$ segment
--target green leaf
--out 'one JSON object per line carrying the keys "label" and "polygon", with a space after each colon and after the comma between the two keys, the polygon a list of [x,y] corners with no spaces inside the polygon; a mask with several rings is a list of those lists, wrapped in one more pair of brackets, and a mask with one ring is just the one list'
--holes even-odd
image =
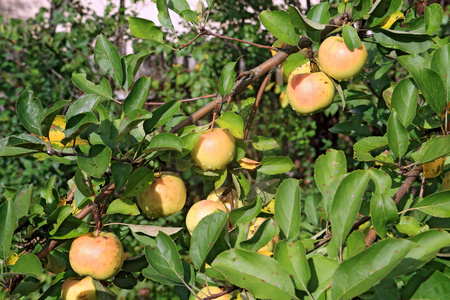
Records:
{"label": "green leaf", "polygon": [[291,170],[294,165],[292,161],[289,157],[279,156],[267,156],[269,157],[264,157],[261,161],[261,165],[257,168],[258,172],[269,175],[273,175],[285,173]]}
{"label": "green leaf", "polygon": [[91,176],[101,178],[108,168],[111,160],[112,154],[112,150],[105,145],[93,145],[89,150],[89,157],[82,154],[77,154],[77,163],[80,168],[84,171]]}
{"label": "green leaf", "polygon": [[342,31],[342,35],[345,43],[348,49],[352,52],[353,52],[355,48],[358,49],[361,47],[361,41],[354,27],[347,24],[345,24]]}
{"label": "green leaf", "polygon": [[135,196],[142,192],[148,186],[152,183],[154,178],[153,171],[145,167],[140,167],[133,172],[129,178],[128,181],[125,194],[127,196]]}
{"label": "green leaf", "polygon": [[382,170],[374,168],[370,168],[369,171],[371,176],[371,180],[373,181],[375,185],[375,189],[374,193],[385,194],[389,194],[391,188],[392,182],[390,175]]}
{"label": "green leaf", "polygon": [[399,232],[412,236],[419,234],[421,230],[419,223],[415,218],[411,216],[406,216],[404,215],[400,217],[400,220],[398,224],[396,224],[396,227]]}
{"label": "green leaf", "polygon": [[241,242],[239,246],[240,248],[254,252],[256,252],[267,245],[270,242],[269,247],[272,247],[273,243],[271,243],[272,239],[276,237],[279,233],[279,229],[276,223],[273,219],[267,217],[257,228],[257,229],[250,238],[246,240]]}
{"label": "green leaf", "polygon": [[439,29],[444,17],[444,13],[443,8],[440,4],[436,3],[434,3],[430,5],[424,5],[425,32],[430,35]]}
{"label": "green leaf", "polygon": [[117,191],[119,191],[123,189],[127,182],[129,177],[132,170],[133,169],[131,164],[122,163],[117,161],[116,161],[111,164],[111,171],[115,185],[116,192]]}
{"label": "green leaf", "polygon": [[446,91],[447,97],[446,96],[447,102],[450,102],[450,68],[448,68],[449,64],[450,50],[450,44],[447,44],[436,50],[433,54],[431,62],[431,69],[440,75],[444,85]]}
{"label": "green leaf", "polygon": [[288,272],[291,276],[294,282],[296,289],[306,291],[309,279],[311,278],[311,274],[307,259],[304,245],[299,241],[289,242],[282,240],[277,243],[274,255],[274,257]]}
{"label": "green leaf", "polygon": [[136,17],[129,16],[128,19],[130,30],[132,34],[138,38],[144,39],[148,39],[154,41],[158,43],[164,44],[163,39],[163,34],[161,28],[155,25],[152,21]]}
{"label": "green leaf", "polygon": [[160,231],[168,235],[174,235],[184,229],[183,227],[165,227],[150,225],[138,225],[122,223],[116,223],[116,224],[128,226],[133,233],[142,233],[146,235],[152,237],[156,237]]}
{"label": "green leaf", "polygon": [[77,218],[73,215],[69,215],[63,222],[52,236],[53,239],[70,239],[78,237],[83,235],[89,232],[90,229],[88,224],[82,220]]}
{"label": "green leaf", "polygon": [[257,136],[255,139],[254,137],[252,141],[251,141],[254,148],[259,151],[266,151],[274,149],[279,147],[278,143],[273,138],[269,138],[261,136]]}
{"label": "green leaf", "polygon": [[344,152],[339,150],[329,149],[325,155],[320,155],[316,160],[314,170],[314,178],[317,186],[324,197],[329,193],[329,189],[332,183],[335,179],[340,177],[347,173],[347,163],[346,158]]}
{"label": "green leaf", "polygon": [[[97,95],[88,94],[82,96],[70,105],[67,111],[66,116],[66,121],[71,119],[72,117],[80,115],[82,113],[86,113],[88,112],[93,113],[97,106],[103,100],[103,96]],[[67,126],[66,124],[66,128],[67,130]]]}
{"label": "green leaf", "polygon": [[233,284],[249,290],[255,298],[285,300],[298,299],[295,295],[295,290],[289,274],[278,262],[262,254],[239,249],[231,249],[220,254],[212,264],[212,267],[220,272]]}
{"label": "green leaf", "polygon": [[223,68],[220,76],[218,89],[219,87],[219,92],[222,96],[223,98],[226,94],[230,93],[234,85],[235,80],[236,76],[236,72],[234,70],[237,61],[235,62],[228,62]]}
{"label": "green leaf", "polygon": [[[9,143],[10,145],[10,140],[11,136],[6,138],[0,139],[0,157],[11,157],[18,156],[35,153],[39,151],[39,149],[29,149],[20,147],[8,146]],[[44,148],[44,144],[43,144],[38,147],[42,150]]]}
{"label": "green leaf", "polygon": [[[331,294],[333,299],[350,299],[363,293],[379,282],[400,263],[409,250],[416,246],[416,244],[406,240],[387,239],[379,242],[366,249],[366,250],[344,262],[340,265],[334,274],[331,289]],[[364,268],[356,268],[356,266],[364,266]]]}
{"label": "green leaf", "polygon": [[259,17],[264,27],[273,35],[278,39],[283,42],[292,45],[297,45],[300,39],[300,37],[290,20],[289,14],[285,11],[267,11],[265,10],[260,13]]}
{"label": "green leaf", "polygon": [[333,239],[336,245],[339,249],[341,248],[356,219],[362,200],[366,186],[370,178],[369,172],[361,170],[357,170],[352,172],[342,180],[337,189],[331,207],[329,218],[331,222]]}
{"label": "green leaf", "polygon": [[216,119],[216,123],[223,129],[228,129],[233,136],[237,138],[242,139],[243,137],[244,127],[244,123],[242,118],[238,114],[234,113],[231,111],[227,111],[221,115],[220,118]]}
{"label": "green leaf", "polygon": [[41,122],[44,116],[44,113],[41,101],[37,98],[33,98],[33,91],[27,88],[18,96],[16,103],[16,112],[19,119],[25,128],[30,132],[38,136],[41,136],[40,127]]}
{"label": "green leaf", "polygon": [[71,101],[68,100],[58,100],[52,107],[47,110],[40,124],[40,131],[43,137],[48,137],[51,126],[55,118],[64,107],[65,106]]}
{"label": "green leaf", "polygon": [[190,8],[190,7],[187,1],[185,0],[167,0],[167,2],[168,8],[169,8],[178,14],[179,14],[183,11]]}
{"label": "green leaf", "polygon": [[117,86],[121,86],[123,79],[123,73],[121,61],[120,56],[116,49],[108,39],[104,35],[100,34],[97,39],[95,44],[94,55],[94,61],[99,64],[101,68],[113,78]]}
{"label": "green leaf", "polygon": [[428,103],[439,116],[441,114],[448,100],[448,95],[446,95],[446,90],[443,82],[439,74],[424,66],[426,65],[425,59],[420,56],[416,55],[400,56],[398,60],[408,71],[412,76],[417,84],[420,90]]}
{"label": "green leaf", "polygon": [[93,192],[87,183],[81,170],[82,169],[78,169],[75,174],[74,179],[74,181],[78,190],[86,197],[90,197],[93,196]]}
{"label": "green leaf", "polygon": [[142,63],[148,56],[154,52],[156,51],[152,50],[144,50],[134,54],[130,54],[123,57],[122,58],[122,62],[124,73],[124,81],[123,86],[127,91],[132,84],[133,84],[133,80],[139,68]]}
{"label": "green leaf", "polygon": [[199,25],[198,16],[197,12],[193,11],[189,9],[187,9],[182,11],[181,11],[179,15],[184,19],[189,22],[191,22],[195,24],[195,25]]}
{"label": "green leaf", "polygon": [[426,143],[422,144],[422,148],[418,151],[412,155],[413,159],[418,163],[423,164],[434,161],[436,159],[450,154],[450,135],[446,135],[430,139]]}
{"label": "green leaf", "polygon": [[15,219],[16,221],[15,214],[14,205],[12,200],[7,200],[0,205],[0,257],[4,262],[9,255],[15,228]]}
{"label": "green leaf", "polygon": [[138,215],[140,214],[139,210],[137,206],[132,200],[125,198],[120,198],[111,202],[108,207],[106,214],[113,214],[134,215]]}
{"label": "green leaf", "polygon": [[12,270],[14,273],[32,276],[38,278],[43,274],[41,262],[37,256],[33,254],[24,254],[23,256],[22,254],[14,265]]}
{"label": "green leaf", "polygon": [[149,147],[143,152],[145,153],[149,153],[157,151],[166,151],[171,150],[175,151],[182,152],[183,145],[183,141],[179,137],[174,134],[170,133],[160,133],[155,136],[154,136],[150,142]]}
{"label": "green leaf", "polygon": [[392,49],[397,49],[410,54],[420,53],[425,51],[429,49],[433,43],[433,42],[429,35],[424,34],[407,32],[401,31],[391,30],[379,28],[374,28],[373,32],[375,40],[383,46]]}
{"label": "green leaf", "polygon": [[43,198],[45,202],[44,206],[46,214],[50,214],[55,208],[56,210],[58,203],[59,205],[60,198],[59,194],[55,188],[57,180],[57,176],[52,176],[47,180],[45,185],[40,194],[41,198]]}
{"label": "green leaf", "polygon": [[370,10],[372,6],[373,2],[373,0],[361,0],[357,2],[356,1],[352,9],[352,16],[354,20],[358,20],[363,18],[363,16],[367,14]]}
{"label": "green leaf", "polygon": [[320,298],[321,295],[328,291],[332,280],[332,277],[339,264],[337,260],[326,257],[320,255],[318,256],[313,256],[309,261],[309,267],[311,271],[311,277],[308,283],[308,290],[312,292],[312,296],[316,299],[324,299],[324,295],[323,298]]}
{"label": "green leaf", "polygon": [[421,201],[415,204],[413,207],[418,209],[423,212],[436,217],[445,218],[450,218],[450,190],[441,192],[435,193],[426,197]]}
{"label": "green leaf", "polygon": [[348,237],[346,242],[346,246],[344,250],[344,260],[346,260],[356,255],[364,250],[366,246],[365,239],[363,233],[360,231],[356,230],[351,233]]}
{"label": "green leaf", "polygon": [[33,184],[28,184],[30,185],[24,185],[20,188],[17,191],[14,196],[12,200],[14,204],[15,214],[16,220],[18,220],[24,216],[28,215],[29,208],[31,204],[31,201],[33,193]]}
{"label": "green leaf", "polygon": [[[227,221],[228,214],[225,212],[215,212],[203,218],[194,229],[191,240],[191,247],[189,252],[191,260],[196,268],[200,269],[207,257],[213,249],[216,243],[221,236],[223,239],[223,234],[224,230],[228,230],[228,226]],[[227,249],[222,246],[219,250],[223,251]]]}
{"label": "green leaf", "polygon": [[329,8],[330,10],[330,4],[325,2],[326,3],[321,3],[314,5],[311,9],[307,14],[307,18],[312,21],[317,22],[323,24],[328,24],[330,17]]}
{"label": "green leaf", "polygon": [[[292,6],[289,6],[289,14],[290,20],[293,26],[298,29],[306,31],[319,31],[325,29],[326,25],[310,20],[305,16],[301,14],[297,8]],[[298,44],[298,39],[297,42]]]}
{"label": "green leaf", "polygon": [[139,123],[144,122],[152,117],[151,113],[144,109],[139,108],[130,112],[124,116],[119,125],[118,132],[119,130],[118,141],[122,141],[127,135],[139,125]]}
{"label": "green leaf", "polygon": [[229,218],[232,225],[233,226],[237,226],[237,224],[241,224],[249,222],[255,218],[261,211],[262,205],[261,199],[258,196],[251,204],[238,208],[231,210],[230,213]]}
{"label": "green leaf", "polygon": [[86,113],[81,113],[72,117],[68,120],[64,132],[66,137],[61,140],[61,143],[65,145],[71,141],[75,139],[83,132],[92,125],[98,124],[98,120],[94,114],[90,112],[84,112]]}
{"label": "green leaf", "polygon": [[387,128],[387,133],[388,143],[390,148],[399,160],[404,156],[408,149],[409,141],[409,135],[407,130],[400,120],[396,111],[396,110],[392,109],[391,114],[388,121]]}
{"label": "green leaf", "polygon": [[73,210],[73,208],[69,205],[63,205],[65,206],[60,206],[55,209],[49,216],[47,220],[50,235],[52,235],[56,233],[59,228],[66,218],[72,214]]}
{"label": "green leaf", "polygon": [[130,92],[125,99],[123,103],[123,108],[125,116],[130,113],[136,109],[141,109],[147,99],[149,91],[151,87],[151,77],[147,77],[143,76],[138,79],[134,84]]}
{"label": "green leaf", "polygon": [[175,30],[174,29],[168,10],[167,3],[165,0],[156,0],[156,3],[158,11],[158,19],[162,26],[171,30]]}
{"label": "green leaf", "polygon": [[373,195],[370,201],[370,209],[372,218],[372,222],[375,229],[378,235],[382,238],[386,238],[386,225],[394,222],[398,220],[398,211],[396,206],[392,198],[385,194],[380,194],[378,193]]}
{"label": "green leaf", "polygon": [[295,179],[285,179],[280,185],[277,191],[275,199],[275,219],[278,225],[285,236],[287,240],[289,240],[295,237],[299,234],[300,230],[301,218],[301,209],[300,205],[301,201],[301,194],[299,186],[299,181]]}
{"label": "green leaf", "polygon": [[294,53],[290,55],[289,55],[284,64],[283,65],[283,71],[286,76],[288,76],[297,68],[305,64],[310,60],[301,53]]}
{"label": "green leaf", "polygon": [[391,15],[397,11],[401,10],[403,2],[402,0],[392,0],[390,1],[375,1],[374,5],[373,5],[368,13],[370,16],[368,23],[369,28],[371,28],[377,26],[381,24],[385,18]]}
{"label": "green leaf", "polygon": [[102,96],[111,99],[112,97],[112,92],[111,87],[107,79],[106,78],[102,78],[101,83],[97,85],[91,81],[87,80],[85,72],[80,74],[73,74],[72,77],[72,82],[76,87],[82,91],[87,94],[94,94]]}
{"label": "green leaf", "polygon": [[163,105],[152,112],[152,118],[149,119],[144,122],[144,130],[146,134],[150,133],[155,129],[160,127],[166,123],[178,110],[181,104],[181,103],[176,100],[172,100],[164,104]]}
{"label": "green leaf", "polygon": [[142,274],[147,278],[164,285],[171,285],[169,286],[176,285],[181,285],[181,283],[177,281],[173,281],[169,278],[156,271],[153,266],[149,264],[146,268],[142,270]]}
{"label": "green leaf", "polygon": [[183,277],[184,272],[180,257],[176,246],[172,239],[166,234],[160,231],[156,237],[156,242],[157,248],[152,250],[146,246],[145,251],[147,260],[152,267],[159,273],[165,277],[177,283],[180,283]]}
{"label": "green leaf", "polygon": [[411,78],[406,78],[399,81],[395,87],[392,94],[392,100],[391,104],[393,109],[397,112],[397,116],[405,128],[410,125],[414,118],[417,106],[417,97],[419,96],[419,92]]}
{"label": "green leaf", "polygon": [[421,283],[412,296],[411,299],[433,300],[436,299],[446,299],[450,298],[450,278],[438,271],[434,271],[434,273],[429,277]]}

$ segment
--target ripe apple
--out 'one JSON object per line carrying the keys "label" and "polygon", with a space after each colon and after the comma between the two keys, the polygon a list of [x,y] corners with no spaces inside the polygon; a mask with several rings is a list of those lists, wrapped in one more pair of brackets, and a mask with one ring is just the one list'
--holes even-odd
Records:
{"label": "ripe apple", "polygon": [[[223,194],[226,189],[225,187],[221,187],[217,189],[212,191],[211,191],[209,195],[207,196],[207,200],[220,201],[226,206],[228,211],[230,211],[231,207],[230,202],[228,198],[228,195],[223,195],[225,196],[221,199],[222,194]],[[236,207],[236,199],[238,199],[238,197],[236,190],[232,189],[232,200],[235,205],[234,208],[239,208],[245,205],[239,199]]]}
{"label": "ripe apple", "polygon": [[[257,217],[255,221],[251,223],[250,224],[247,239],[249,239],[254,236],[259,227],[266,219],[267,218]],[[263,247],[258,250],[258,252],[265,254],[265,252],[273,252],[275,246],[279,239],[278,235],[271,240]]]}
{"label": "ripe apple", "polygon": [[88,276],[81,278],[69,278],[65,280],[62,286],[61,292],[61,296],[62,300],[77,300],[81,299],[86,300],[97,300],[96,291],[94,283],[92,277]]}
{"label": "ripe apple", "polygon": [[209,130],[199,138],[198,142],[191,151],[191,156],[197,165],[204,170],[213,170],[222,169],[234,159],[235,153],[235,139],[231,133],[227,130],[224,130],[220,128],[215,128],[211,131]]}
{"label": "ripe apple", "polygon": [[186,188],[184,182],[176,173],[168,172],[156,173],[154,182],[137,196],[137,201],[139,206],[145,214],[152,218],[169,216],[178,212],[184,207],[186,200]]}
{"label": "ripe apple", "polygon": [[227,210],[224,204],[219,201],[219,202],[211,200],[201,200],[194,204],[189,210],[186,217],[186,224],[187,228],[191,235],[201,219],[213,213],[218,209],[226,212]]}
{"label": "ripe apple", "polygon": [[367,60],[368,54],[365,46],[362,42],[360,48],[356,48],[352,51],[349,50],[342,37],[333,36],[326,39],[320,46],[318,54],[318,58],[321,70],[338,81],[344,81],[352,79],[362,71]]}
{"label": "ripe apple", "polygon": [[[210,287],[205,287],[201,289],[201,291],[197,293],[197,297],[198,297],[201,299],[205,299],[205,298],[214,294],[222,293],[223,292],[219,287],[213,286],[208,286]],[[232,296],[228,294],[226,294],[214,299],[221,300],[228,300],[232,298]]]}
{"label": "ripe apple", "polygon": [[121,268],[125,259],[124,252],[121,241],[119,239],[115,234],[107,232],[100,232],[97,237],[90,233],[88,233],[75,239],[72,244],[69,253],[69,257],[70,263],[74,271],[80,275],[87,275],[92,277],[97,280],[105,280],[115,275]]}
{"label": "ripe apple", "polygon": [[324,72],[315,72],[317,73],[303,74],[298,74],[289,78],[287,89],[287,96],[291,106],[297,114],[308,114],[318,112],[326,109],[332,104],[335,93],[335,88],[330,78]]}

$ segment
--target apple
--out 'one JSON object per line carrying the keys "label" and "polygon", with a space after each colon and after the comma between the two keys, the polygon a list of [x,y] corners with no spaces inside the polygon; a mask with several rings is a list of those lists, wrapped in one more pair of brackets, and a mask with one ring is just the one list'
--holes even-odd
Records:
{"label": "apple", "polygon": [[[201,299],[205,299],[205,298],[215,294],[221,293],[223,292],[219,287],[213,286],[209,286],[201,289],[200,292],[197,293],[197,297],[198,297]],[[228,300],[232,298],[232,296],[228,294],[226,294],[214,299],[221,300]]]}
{"label": "apple", "polygon": [[332,104],[335,93],[335,89],[332,81],[324,72],[317,72],[316,73],[300,74],[295,75],[289,78],[287,89],[287,97],[290,104],[296,113],[300,115],[318,112],[326,109]]}
{"label": "apple", "polygon": [[97,300],[95,285],[94,286],[93,277],[87,276],[83,278],[69,278],[65,280],[62,286],[61,292],[61,296],[62,300],[76,300],[80,299],[87,300]]}
{"label": "apple", "polygon": [[195,163],[205,171],[208,170],[213,170],[222,169],[234,159],[235,153],[235,139],[231,133],[227,130],[224,130],[220,128],[214,128],[213,130],[209,130],[201,136],[194,147],[191,151],[191,156]]}
{"label": "apple", "polygon": [[219,201],[219,202],[211,200],[201,200],[194,204],[189,210],[186,217],[186,224],[187,228],[191,235],[201,219],[213,213],[217,210],[228,211],[223,203]]}
{"label": "apple", "polygon": [[98,280],[105,280],[115,275],[121,268],[125,259],[124,252],[121,241],[119,239],[115,234],[107,232],[100,232],[97,237],[90,233],[88,233],[75,239],[72,244],[69,253],[69,261],[74,271],[80,275],[86,275]]}
{"label": "apple", "polygon": [[344,81],[352,79],[362,71],[367,60],[368,54],[365,46],[362,42],[360,48],[356,48],[352,51],[349,50],[342,37],[332,36],[324,40],[319,49],[318,54],[318,58],[321,70],[333,78],[339,81]]}
{"label": "apple", "polygon": [[169,216],[178,212],[184,207],[186,200],[186,188],[184,182],[176,173],[168,172],[155,173],[155,178],[152,184],[149,186],[137,196],[137,201],[139,206],[143,212],[152,218]]}
{"label": "apple", "polygon": [[[247,239],[249,239],[254,236],[259,227],[266,219],[267,218],[257,217],[255,221],[250,223]],[[268,252],[272,253],[275,247],[275,246],[279,239],[278,235],[271,240],[263,247],[258,250],[258,252],[267,255],[267,251]]]}
{"label": "apple", "polygon": [[[217,189],[212,191],[211,191],[209,195],[207,196],[207,200],[220,201],[226,206],[228,211],[230,211],[231,207],[230,202],[228,198],[228,195],[223,195],[223,197],[221,197],[224,192],[226,189],[225,187],[221,187]],[[238,199],[238,196],[236,190],[232,189],[232,200],[235,205],[234,208],[239,208],[243,206],[244,206],[243,202],[239,200],[237,202],[237,206],[236,203],[236,199]]]}

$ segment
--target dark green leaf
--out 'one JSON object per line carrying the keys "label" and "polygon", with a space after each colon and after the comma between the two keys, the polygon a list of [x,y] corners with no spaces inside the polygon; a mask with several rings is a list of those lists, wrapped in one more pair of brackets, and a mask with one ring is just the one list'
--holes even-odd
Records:
{"label": "dark green leaf", "polygon": [[380,28],[375,28],[373,31],[375,40],[382,45],[388,48],[394,49],[398,49],[405,52],[413,54],[423,52],[429,49],[433,42],[429,35],[423,34],[400,31],[384,29]]}
{"label": "dark green leaf", "polygon": [[298,299],[295,295],[295,290],[289,274],[278,262],[262,254],[239,249],[231,249],[220,254],[212,264],[213,268],[219,271],[233,284],[249,290],[255,298],[285,300]]}
{"label": "dark green leaf", "polygon": [[234,70],[236,63],[237,62],[228,62],[223,68],[220,76],[218,89],[219,87],[219,92],[222,96],[223,97],[231,91],[234,85],[235,80],[236,76],[236,72]]}
{"label": "dark green leaf", "polygon": [[119,273],[114,276],[114,280],[112,282],[118,287],[122,289],[131,290],[136,286],[138,282],[137,280],[132,273],[128,272],[120,271]]}
{"label": "dark green leaf", "polygon": [[445,87],[440,75],[439,74],[426,67],[425,59],[420,56],[416,55],[410,55],[406,56],[402,56],[398,58],[399,62],[407,69],[414,79],[427,102],[433,109],[436,113],[440,115],[444,109],[445,105],[448,100]]}
{"label": "dark green leaf", "polygon": [[316,299],[321,299],[325,298],[324,296],[320,297],[320,296],[325,294],[329,289],[332,279],[332,277],[339,264],[337,260],[326,257],[320,255],[318,256],[313,256],[309,261],[309,265],[311,272],[311,277],[308,283],[308,290],[312,292],[312,296]]}
{"label": "dark green leaf", "polygon": [[390,1],[375,1],[374,5],[373,5],[368,13],[370,17],[368,21],[368,26],[371,28],[379,25],[383,22],[386,17],[388,17],[397,11],[401,10],[403,2],[402,0],[392,0]]}
{"label": "dark green leaf", "polygon": [[82,91],[87,94],[94,94],[99,95],[106,98],[112,98],[112,92],[111,87],[107,79],[106,78],[102,78],[101,83],[97,85],[91,81],[87,80],[85,72],[80,74],[73,74],[72,77],[72,83],[78,88]]}
{"label": "dark green leaf", "polygon": [[433,54],[431,64],[431,69],[440,75],[446,90],[447,98],[446,96],[447,102],[450,102],[450,68],[448,68],[449,64],[450,50],[450,44],[447,44],[436,50]]}
{"label": "dark green leaf", "polygon": [[[406,240],[387,239],[379,242],[366,249],[366,250],[344,262],[340,265],[334,274],[331,289],[331,294],[333,299],[350,299],[363,293],[379,282],[400,263],[409,250],[416,246],[416,244]],[[364,268],[356,268],[356,266],[364,266]]]}
{"label": "dark green leaf", "polygon": [[294,165],[292,161],[289,157],[279,156],[267,156],[269,157],[264,157],[261,161],[261,165],[257,168],[258,172],[269,175],[273,175],[285,173],[291,170]]}
{"label": "dark green leaf", "polygon": [[99,103],[103,100],[103,96],[97,95],[88,94],[82,96],[70,105],[67,111],[66,116],[66,121],[71,119],[72,117],[77,116],[82,113],[90,112],[93,113]]}
{"label": "dark green leaf", "polygon": [[[200,221],[193,231],[191,240],[190,257],[193,263],[197,269],[200,269],[208,255],[212,250],[219,238],[223,233],[223,231],[228,229],[227,223],[227,219],[228,215],[226,212],[216,212],[206,216]],[[227,249],[219,249],[222,251]]]}
{"label": "dark green leaf", "polygon": [[93,145],[89,150],[89,157],[82,154],[77,155],[77,162],[79,167],[84,171],[91,176],[99,178],[102,177],[105,172],[108,168],[111,160],[112,154],[112,150],[104,145]]}
{"label": "dark green leaf", "polygon": [[262,205],[261,199],[258,196],[251,204],[238,208],[235,209],[230,211],[230,221],[233,226],[237,226],[237,224],[241,224],[249,222],[255,218],[261,211]]}
{"label": "dark green leaf", "polygon": [[59,194],[55,188],[57,180],[57,176],[52,176],[47,180],[45,185],[43,189],[41,191],[40,195],[44,200],[45,205],[43,205],[47,214],[50,214],[57,206],[59,204],[60,198]]}
{"label": "dark green leaf", "polygon": [[351,26],[347,24],[345,24],[343,28],[342,37],[343,35],[344,42],[349,50],[353,52],[355,48],[358,49],[361,47],[361,41],[354,27]]}
{"label": "dark green leaf", "polygon": [[4,262],[9,255],[13,237],[15,226],[15,220],[16,220],[15,216],[14,205],[12,200],[6,200],[0,207],[0,257]]}
{"label": "dark green leaf", "polygon": [[115,161],[111,165],[111,171],[115,185],[115,187],[116,191],[120,191],[124,187],[128,180],[130,174],[132,170],[132,165]]}
{"label": "dark green leaf", "polygon": [[308,13],[307,16],[308,19],[318,23],[324,24],[328,24],[330,17],[329,8],[330,10],[330,4],[325,2],[326,3],[321,3],[314,5]]}
{"label": "dark green leaf", "polygon": [[93,192],[89,186],[81,170],[82,169],[78,169],[75,174],[74,179],[77,189],[84,195],[82,196],[89,197],[94,196],[93,193]]}
{"label": "dark green leaf", "polygon": [[[316,31],[323,30],[326,26],[327,25],[323,24],[310,20],[303,15],[299,11],[296,7],[290,6],[289,9],[289,14],[290,20],[293,26],[298,29],[306,31]],[[298,44],[298,39],[297,42]]]}
{"label": "dark green leaf", "polygon": [[223,129],[228,129],[233,136],[239,139],[243,138],[244,127],[244,123],[242,118],[238,114],[234,113],[231,111],[227,111],[220,116],[220,118],[216,119],[216,123]]}
{"label": "dark green leaf", "polygon": [[75,139],[83,132],[92,125],[98,124],[98,120],[94,114],[90,112],[84,112],[86,113],[81,113],[70,118],[67,123],[64,131],[65,133],[65,138],[61,139],[61,143],[65,145],[69,143],[69,147],[71,141]]}
{"label": "dark green leaf", "polygon": [[398,218],[398,213],[397,208],[392,198],[385,194],[380,194],[378,193],[373,195],[370,201],[370,209],[372,217],[372,222],[375,229],[378,235],[382,238],[386,238],[386,225],[390,223],[395,222]]}
{"label": "dark green leaf", "polygon": [[392,94],[392,108],[397,112],[397,116],[405,128],[410,125],[415,116],[416,109],[417,105],[417,98],[419,94],[418,90],[415,86],[411,78],[406,78],[399,81],[395,87]]}
{"label": "dark green leaf", "polygon": [[444,17],[444,13],[443,8],[440,3],[433,3],[430,5],[424,5],[425,31],[427,34],[431,34],[438,30],[442,22]]}
{"label": "dark green leaf", "polygon": [[24,254],[19,257],[19,259],[14,265],[12,270],[14,273],[27,275],[32,276],[38,278],[43,274],[41,262],[37,256],[33,254]]}
{"label": "dark green leaf", "polygon": [[413,206],[413,207],[418,209],[423,212],[436,217],[445,218],[450,218],[450,190],[441,192],[435,193],[426,197]]}
{"label": "dark green leaf", "polygon": [[47,220],[47,221],[49,228],[49,232],[51,235],[55,234],[65,219],[73,213],[73,208],[69,205],[63,205],[65,206],[60,206],[55,209],[49,216]]}
{"label": "dark green leaf", "polygon": [[299,181],[295,179],[285,179],[280,185],[276,194],[275,201],[275,219],[282,232],[283,232],[287,240],[289,240],[295,237],[299,234],[300,230],[301,216],[301,209],[300,205],[301,201],[301,195],[299,185]]}
{"label": "dark green leaf", "polygon": [[176,100],[172,100],[164,104],[160,107],[152,112],[152,118],[144,122],[144,130],[146,134],[147,134],[151,133],[154,129],[158,128],[163,125],[177,112],[179,108],[181,103]]}
{"label": "dark green leaf", "polygon": [[305,246],[299,241],[289,242],[282,240],[277,243],[275,252],[274,257],[289,273],[293,279],[295,284],[295,289],[306,291],[307,289],[308,282],[311,276],[310,270],[306,256]]}
{"label": "dark green leaf", "polygon": [[356,20],[362,19],[364,15],[366,15],[370,10],[372,6],[373,2],[373,0],[361,0],[357,2],[356,1],[352,9],[352,17]]}
{"label": "dark green leaf", "polygon": [[127,196],[136,196],[146,188],[152,183],[154,178],[153,171],[145,167],[140,167],[133,172],[129,178],[125,194]]}
{"label": "dark green leaf", "polygon": [[118,127],[119,132],[118,141],[122,141],[125,137],[126,136],[139,125],[139,123],[143,122],[151,118],[152,114],[146,110],[144,109],[139,108],[134,110],[133,110],[124,116],[120,123],[119,128]]}
{"label": "dark green leaf", "polygon": [[388,143],[390,148],[399,160],[402,158],[408,149],[409,141],[409,135],[407,130],[400,120],[398,116],[397,117],[397,112],[393,109],[389,118],[387,126],[387,133]]}
{"label": "dark green leaf", "polygon": [[151,87],[151,77],[147,77],[143,76],[138,79],[134,84],[130,92],[125,99],[123,103],[123,108],[125,116],[130,113],[136,109],[141,109],[147,99],[149,91]]}
{"label": "dark green leaf", "polygon": [[52,235],[52,238],[57,239],[70,239],[78,237],[83,235],[89,232],[90,229],[88,224],[82,220],[72,215],[69,215],[63,222],[59,227],[57,231]]}
{"label": "dark green leaf", "polygon": [[101,68],[113,78],[117,86],[121,86],[123,79],[123,73],[121,61],[119,54],[116,49],[113,45],[104,35],[100,34],[97,39],[95,44],[94,57],[94,61],[99,64]]}
{"label": "dark green leaf", "polygon": [[366,137],[371,135],[371,133],[368,127],[364,124],[358,121],[347,121],[336,124],[328,130],[333,133],[340,134],[355,136],[361,136]]}
{"label": "dark green leaf", "polygon": [[125,198],[120,198],[111,202],[108,207],[106,214],[113,214],[134,215],[138,215],[140,214],[139,210],[137,206],[132,200]]}
{"label": "dark green leaf", "polygon": [[40,127],[41,122],[44,116],[44,113],[41,101],[37,98],[33,98],[33,91],[27,88],[18,96],[16,103],[16,112],[19,119],[25,128],[30,132],[38,136],[41,136]]}
{"label": "dark green leaf", "polygon": [[17,191],[14,196],[12,200],[14,204],[15,212],[15,216],[18,221],[21,217],[22,217],[28,214],[29,208],[31,204],[31,200],[33,195],[33,185],[31,184],[29,185],[24,185],[20,188]]}
{"label": "dark green leaf", "polygon": [[[279,229],[276,223],[272,218],[267,218],[260,224],[253,224],[253,227],[250,227],[250,230],[252,230],[253,235],[248,239],[240,243],[239,247],[243,249],[255,252],[259,251],[261,249],[271,251],[273,246],[273,240],[279,233]],[[250,231],[248,235],[251,235]],[[253,230],[256,228],[256,231]]]}
{"label": "dark green leaf", "polygon": [[42,136],[47,137],[48,137],[51,126],[55,118],[64,107],[66,105],[71,101],[68,100],[59,100],[59,101],[55,103],[52,107],[47,110],[42,120],[40,125],[40,129]]}
{"label": "dark green leaf", "polygon": [[125,74],[124,75],[124,81],[123,86],[127,91],[132,84],[133,84],[133,80],[137,72],[137,71],[142,63],[148,56],[154,52],[154,50],[144,50],[135,54],[131,54],[127,55],[122,58],[122,63]]}
{"label": "dark green leaf", "polygon": [[285,11],[267,11],[265,10],[260,13],[259,17],[264,27],[273,35],[278,39],[283,42],[292,45],[297,45],[300,39],[299,35],[296,31],[290,20],[289,14]]}

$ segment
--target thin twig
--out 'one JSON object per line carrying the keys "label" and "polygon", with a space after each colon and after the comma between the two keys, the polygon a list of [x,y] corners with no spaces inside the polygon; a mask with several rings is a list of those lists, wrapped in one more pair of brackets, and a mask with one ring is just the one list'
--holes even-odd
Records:
{"label": "thin twig", "polygon": [[277,51],[278,49],[274,47],[270,46],[263,45],[250,42],[243,40],[238,39],[220,35],[212,32],[210,30],[204,29],[203,31],[203,35],[207,35],[216,37],[222,39],[230,40],[232,41],[239,42],[247,44],[258,47],[259,48],[267,49]]}
{"label": "thin twig", "polygon": [[[180,100],[177,102],[182,102],[180,103],[194,101],[204,99],[215,97],[218,95],[216,94],[211,94],[209,95],[208,95],[192,98]],[[144,104],[147,105],[160,106],[162,105],[166,103],[167,102],[148,102]]]}

